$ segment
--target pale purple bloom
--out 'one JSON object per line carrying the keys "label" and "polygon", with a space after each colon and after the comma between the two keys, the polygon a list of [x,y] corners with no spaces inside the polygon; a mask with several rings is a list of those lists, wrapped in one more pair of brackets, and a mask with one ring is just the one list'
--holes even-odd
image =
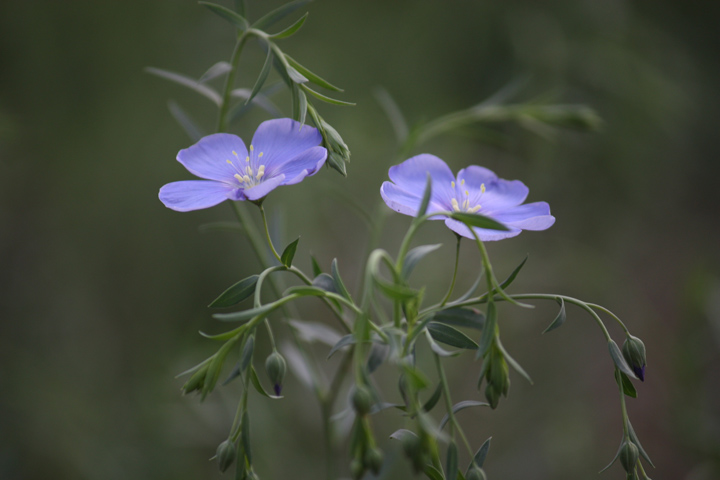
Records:
{"label": "pale purple bloom", "polygon": [[204,180],[192,180],[169,183],[160,189],[159,198],[168,208],[183,212],[211,207],[228,199],[237,201],[241,200],[258,201],[278,186],[295,184],[316,173],[326,160],[327,150],[320,146],[322,137],[318,130],[307,125],[302,126],[296,121],[286,118],[266,121],[259,126],[254,135],[248,151],[242,139],[235,135],[222,133],[206,136],[192,146],[179,152],[176,159],[189,171]]}
{"label": "pale purple bloom", "polygon": [[[471,166],[459,171],[456,178],[445,162],[436,156],[422,153],[388,169],[391,182],[384,182],[381,188],[382,198],[390,208],[405,215],[416,216],[425,189],[428,172],[432,181],[432,191],[427,213],[440,212],[454,212],[476,213],[493,219],[508,227],[508,231],[474,228],[480,239],[484,241],[500,240],[518,235],[523,230],[544,230],[550,227],[555,221],[546,202],[537,202],[521,205],[528,195],[528,189],[520,180],[506,180],[498,178],[493,172],[483,167]],[[468,227],[461,222],[442,215],[430,218],[436,220],[444,219],[447,227],[463,237],[474,238]]]}

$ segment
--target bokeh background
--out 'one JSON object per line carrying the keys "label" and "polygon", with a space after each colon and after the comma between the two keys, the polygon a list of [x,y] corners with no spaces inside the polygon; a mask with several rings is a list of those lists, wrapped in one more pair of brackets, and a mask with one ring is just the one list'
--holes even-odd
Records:
{"label": "bokeh background", "polygon": [[[358,103],[353,109],[319,104],[323,115],[343,134],[353,153],[347,179],[328,169],[296,187],[277,190],[265,204],[289,240],[302,235],[297,262],[307,269],[309,251],[327,268],[335,256],[353,289],[367,241],[367,225],[337,197],[339,190],[373,211],[396,152],[392,129],[372,93],[384,86],[412,123],[472,106],[519,77],[529,79],[518,100],[548,95],[559,103],[584,103],[594,108],[605,122],[599,133],[562,131],[543,136],[517,125],[471,127],[439,137],[421,149],[444,157],[455,171],[471,163],[488,166],[504,178],[522,178],[531,188],[530,201],[548,200],[558,221],[552,228],[488,246],[500,277],[529,253],[530,260],[512,290],[564,293],[609,306],[646,342],[649,361],[646,381],[627,405],[637,433],[658,467],[652,478],[699,480],[720,478],[720,320],[718,144],[718,4],[711,2],[550,1],[462,2],[366,0],[362,2],[318,0],[305,9],[312,13],[302,31],[283,45],[288,53],[346,91],[341,98]],[[212,132],[215,112],[208,100],[142,71],[151,65],[198,77],[213,63],[230,58],[233,28],[191,0],[65,1],[0,2],[0,479],[162,479],[221,478],[209,459],[231,423],[239,386],[232,384],[202,403],[194,396],[182,397],[174,375],[209,355],[215,346],[196,331],[220,332],[206,305],[227,286],[259,269],[244,238],[234,233],[201,233],[198,224],[233,219],[229,206],[183,214],[167,210],[156,198],[160,185],[191,177],[173,158],[190,142],[168,113],[167,102],[173,98]],[[475,448],[491,434],[494,440],[485,470],[492,479],[623,478],[618,464],[598,478],[596,473],[614,454],[621,435],[620,411],[605,342],[591,319],[568,306],[568,323],[550,335],[539,335],[555,314],[556,305],[540,305],[535,310],[501,309],[504,343],[536,380],[531,387],[515,374],[511,394],[496,411],[469,410],[460,414]],[[256,461],[261,478],[319,478],[324,473],[318,411],[311,394],[293,376],[283,402],[252,401]],[[417,241],[446,246],[416,272],[416,284],[428,283],[431,299],[441,296],[452,269],[453,237],[439,223],[423,229]],[[376,421],[378,437],[387,449],[388,478],[410,478],[395,444],[383,439],[403,422],[395,412],[386,411]],[[456,400],[481,398],[475,387],[480,365],[468,358],[449,361]],[[388,213],[380,244],[394,253],[409,219]],[[251,87],[264,55],[253,43],[243,55],[239,86]],[[465,246],[459,288],[468,288],[478,271],[478,253]],[[233,129],[247,138],[267,115],[254,111]],[[247,0],[250,18],[256,18],[280,2]],[[305,318],[330,323],[322,309],[307,301]],[[289,113],[287,97],[277,95],[278,106]],[[382,367],[381,378],[392,378],[392,368]],[[391,387],[387,400],[399,400]]]}

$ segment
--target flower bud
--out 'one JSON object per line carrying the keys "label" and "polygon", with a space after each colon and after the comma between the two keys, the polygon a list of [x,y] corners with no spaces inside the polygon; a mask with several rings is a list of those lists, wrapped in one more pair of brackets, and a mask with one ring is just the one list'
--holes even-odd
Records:
{"label": "flower bud", "polygon": [[283,381],[286,371],[286,362],[282,355],[276,351],[267,357],[265,364],[266,372],[270,380],[273,384],[275,395],[280,396]]}
{"label": "flower bud", "polygon": [[488,378],[488,383],[492,383],[497,391],[507,396],[510,384],[509,375],[509,369],[505,358],[501,355],[494,356],[489,367]]}
{"label": "flower bud", "polygon": [[488,480],[482,468],[479,467],[474,463],[468,471],[466,476],[466,480]]}
{"label": "flower bud", "polygon": [[638,378],[642,381],[644,381],[644,377],[646,362],[646,350],[643,342],[638,338],[631,335],[628,335],[623,345],[622,350],[623,356]]}
{"label": "flower bud", "polygon": [[622,465],[626,472],[630,473],[634,472],[639,456],[639,451],[636,445],[628,439],[626,439],[623,444],[620,451],[619,458]]}
{"label": "flower bud", "polygon": [[378,475],[381,469],[383,461],[383,456],[382,451],[377,448],[371,448],[366,451],[364,459],[365,466],[371,470],[375,475]]}
{"label": "flower bud", "polygon": [[369,414],[374,403],[372,395],[368,388],[363,385],[356,385],[352,395],[352,403],[355,410],[360,417]]}
{"label": "flower bud", "polygon": [[204,385],[206,375],[208,370],[207,366],[200,369],[194,373],[182,387],[183,394],[187,394],[197,390],[201,390]]}
{"label": "flower bud", "polygon": [[365,467],[362,461],[356,458],[351,461],[350,467],[351,475],[353,479],[357,480],[361,479],[365,471]]}
{"label": "flower bud", "polygon": [[492,409],[495,409],[498,405],[501,393],[502,392],[498,391],[494,384],[490,382],[488,382],[485,389],[485,396]]}
{"label": "flower bud", "polygon": [[224,472],[234,463],[236,455],[236,448],[234,443],[229,439],[227,439],[218,446],[216,453],[216,458],[220,472]]}

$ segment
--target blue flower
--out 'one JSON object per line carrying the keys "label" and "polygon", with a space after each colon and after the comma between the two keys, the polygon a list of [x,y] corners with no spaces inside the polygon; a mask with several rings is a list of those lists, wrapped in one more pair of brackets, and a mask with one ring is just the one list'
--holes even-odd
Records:
{"label": "blue flower", "polygon": [[[392,209],[405,215],[416,216],[424,191],[429,172],[432,182],[432,191],[427,213],[453,211],[480,214],[491,218],[508,227],[508,231],[473,228],[482,241],[500,240],[518,235],[523,230],[544,230],[550,227],[555,221],[546,202],[522,204],[528,194],[528,188],[519,180],[506,180],[498,178],[492,171],[476,165],[460,170],[456,178],[445,162],[436,156],[422,153],[388,169],[391,182],[384,182],[381,188],[381,195],[386,204]],[[445,215],[438,215],[430,219],[435,220],[445,219],[446,226],[463,237],[474,238],[468,227],[464,224]]]}
{"label": "blue flower", "polygon": [[306,125],[301,127],[298,122],[287,118],[266,121],[260,124],[253,137],[249,153],[241,138],[232,134],[220,133],[204,137],[194,145],[179,152],[176,159],[189,171],[204,180],[192,180],[169,183],[160,189],[159,197],[166,207],[180,212],[209,208],[228,199],[238,201],[259,201],[278,186],[295,184],[318,171],[327,158],[327,150],[320,145],[323,136],[314,128]]}

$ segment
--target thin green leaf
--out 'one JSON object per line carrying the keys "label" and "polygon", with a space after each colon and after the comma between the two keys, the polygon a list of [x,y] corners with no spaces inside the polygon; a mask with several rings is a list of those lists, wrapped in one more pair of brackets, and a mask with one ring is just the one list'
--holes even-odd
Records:
{"label": "thin green leaf", "polygon": [[387,90],[383,88],[378,88],[374,90],[374,95],[389,120],[394,130],[398,144],[402,144],[407,138],[409,129],[406,121],[399,107]]}
{"label": "thin green leaf", "polygon": [[331,347],[337,343],[342,337],[342,335],[332,328],[322,323],[305,321],[289,320],[288,322],[296,331],[300,339],[308,343],[316,342],[317,341],[325,344]]}
{"label": "thin green leaf", "polygon": [[423,410],[427,412],[430,412],[438,402],[442,395],[442,383],[439,383],[434,393],[433,394],[422,407],[422,411]]}
{"label": "thin green leaf", "polygon": [[431,196],[432,190],[432,180],[429,171],[426,176],[426,183],[424,188],[423,195],[416,215],[413,222],[417,222],[420,217],[424,216],[427,210]]}
{"label": "thin green leaf", "polygon": [[623,443],[621,442],[620,446],[612,460],[602,469],[597,473],[602,473],[613,465],[619,456],[622,449],[622,447]]}
{"label": "thin green leaf", "polygon": [[350,295],[339,273],[339,270],[337,264],[337,258],[334,258],[331,264],[331,271],[332,277],[334,281],[337,292],[348,300],[352,300]]}
{"label": "thin green leaf", "polygon": [[251,364],[254,352],[254,333],[247,338],[247,339],[243,347],[243,350],[240,359],[240,366],[241,372],[244,372]]}
{"label": "thin green leaf", "polygon": [[284,396],[277,396],[269,394],[264,388],[261,383],[254,367],[251,367],[250,372],[251,377],[251,381],[257,392],[264,396],[268,398],[275,399],[280,399]]}
{"label": "thin green leaf", "polygon": [[[236,103],[228,114],[229,121],[232,122],[236,121],[253,108],[257,106],[275,118],[283,117],[283,115],[279,108],[267,97],[273,93],[263,93],[272,91],[272,87],[268,87],[256,95],[254,99],[249,103],[242,102]],[[252,90],[239,88],[231,91],[231,96],[243,99],[249,98]],[[282,82],[278,82],[272,86],[282,85]]]}
{"label": "thin green leaf", "polygon": [[[476,401],[470,400],[462,401],[454,405],[452,409],[453,414],[455,414],[462,410],[473,407],[482,406],[490,406],[490,404],[485,402]],[[449,420],[449,414],[446,414],[441,421],[439,427],[442,430]]]}
{"label": "thin green leaf", "polygon": [[448,325],[436,322],[431,322],[426,326],[430,334],[436,341],[459,348],[476,350],[478,348],[478,344],[462,332]]}
{"label": "thin green leaf", "polygon": [[471,297],[475,292],[484,278],[484,270],[480,268],[480,272],[477,278],[471,288],[466,291],[462,296],[458,298],[455,302],[460,303],[458,302],[463,302]]}
{"label": "thin green leaf", "polygon": [[446,475],[448,480],[456,480],[458,473],[458,457],[457,446],[454,441],[451,441],[448,446],[447,452],[446,465]]}
{"label": "thin green leaf", "polygon": [[495,338],[497,327],[497,311],[494,302],[488,302],[485,326],[482,332],[478,350],[478,357],[485,355]]}
{"label": "thin green leaf", "polygon": [[252,90],[245,103],[246,105],[251,102],[260,91],[264,85],[267,79],[273,64],[273,53],[272,49],[268,48],[267,55],[264,63],[260,73]]}
{"label": "thin green leaf", "polygon": [[368,373],[372,373],[387,359],[389,352],[389,346],[385,344],[373,343],[367,363],[367,367]]}
{"label": "thin green leaf", "polygon": [[265,316],[273,310],[278,307],[277,302],[273,302],[259,307],[237,312],[222,314],[216,314],[212,317],[221,321],[245,321],[257,316]]}
{"label": "thin green leaf", "polygon": [[529,257],[527,254],[523,260],[513,271],[500,285],[501,289],[506,289],[515,279],[525,264]]}
{"label": "thin green leaf", "polygon": [[323,273],[321,268],[316,258],[312,255],[310,255],[311,263],[312,265],[313,277],[317,277]]}
{"label": "thin green leaf", "polygon": [[300,90],[297,84],[293,83],[291,87],[291,93],[292,99],[291,97],[292,107],[292,119],[299,122],[300,114]]}
{"label": "thin green leaf", "polygon": [[628,365],[623,356],[619,348],[616,343],[612,339],[608,343],[609,352],[613,361],[619,370],[627,375],[628,377],[637,379],[637,377],[632,370]]}
{"label": "thin green leaf", "polygon": [[551,324],[542,332],[543,334],[551,331],[561,326],[565,323],[566,319],[566,313],[565,308],[564,299],[558,297],[556,299],[560,305],[560,310],[558,314]]}
{"label": "thin green leaf", "polygon": [[327,358],[329,359],[333,354],[341,348],[356,343],[356,340],[354,334],[348,334],[343,337],[333,346],[328,354]]}
{"label": "thin green leaf", "polygon": [[246,325],[237,328],[230,331],[219,334],[212,335],[204,332],[200,331],[200,335],[207,339],[219,341],[226,341],[236,336],[243,331]]}
{"label": "thin green leaf", "polygon": [[286,267],[290,268],[296,252],[298,243],[300,238],[298,238],[287,246],[283,252],[281,256],[281,261]]}
{"label": "thin green leaf", "polygon": [[263,30],[265,28],[270,26],[311,1],[312,0],[295,0],[280,7],[270,12],[262,17],[253,24],[252,27],[259,30]]}
{"label": "thin green leaf", "polygon": [[404,260],[402,271],[402,277],[406,280],[420,260],[421,260],[430,253],[436,250],[442,246],[442,244],[435,244],[431,245],[425,245],[416,247],[409,251]]}
{"label": "thin green leaf", "polygon": [[420,292],[409,287],[394,283],[387,282],[376,276],[374,278],[376,286],[387,296],[392,299],[403,301],[406,301],[418,297]]}
{"label": "thin green leaf", "polygon": [[293,35],[302,27],[306,20],[309,14],[309,12],[302,17],[294,23],[289,27],[275,34],[268,36],[273,39],[282,39],[287,38]]}
{"label": "thin green leaf", "polygon": [[344,90],[337,87],[333,85],[308,69],[296,61],[291,57],[285,53],[285,58],[289,64],[305,77],[312,83],[332,91],[343,92]]}
{"label": "thin green leaf", "polygon": [[168,107],[173,117],[189,137],[192,142],[197,142],[205,135],[197,125],[195,121],[174,101],[170,100],[168,103]]}
{"label": "thin green leaf", "polygon": [[459,221],[470,227],[505,231],[509,230],[506,226],[488,217],[482,215],[460,212],[453,212],[450,217]]}
{"label": "thin green leaf", "polygon": [[482,468],[489,450],[492,438],[493,437],[489,437],[481,446],[474,456],[473,461],[478,467]]}
{"label": "thin green leaf", "polygon": [[236,342],[237,340],[232,339],[228,341],[217,351],[209,365],[208,369],[202,389],[201,398],[203,401],[207,395],[214,389],[223,366],[225,359]]}
{"label": "thin green leaf", "polygon": [[445,480],[445,478],[441,472],[435,467],[429,464],[423,465],[423,473],[431,480]]}
{"label": "thin green leaf", "polygon": [[255,291],[256,284],[258,279],[258,275],[253,275],[234,284],[227,289],[208,305],[212,308],[221,308],[233,306],[252,296]]}
{"label": "thin green leaf", "polygon": [[305,125],[307,112],[307,97],[303,91],[298,91],[298,98],[299,118],[298,120],[300,124],[300,129]]}
{"label": "thin green leaf", "polygon": [[404,438],[409,437],[418,438],[417,434],[409,430],[405,429],[398,429],[389,436],[389,438],[402,441]]}
{"label": "thin green leaf", "polygon": [[212,357],[209,357],[202,362],[176,375],[175,378],[179,378],[180,377],[194,372],[198,370],[208,364],[212,359]]}
{"label": "thin green leaf", "polygon": [[213,65],[202,75],[198,81],[201,83],[207,82],[227,73],[232,70],[231,64],[225,61],[220,61]]}
{"label": "thin green leaf", "polygon": [[642,446],[628,418],[628,425],[629,435],[631,440],[637,447],[641,456],[655,469],[655,466]]}
{"label": "thin green leaf", "polygon": [[145,71],[151,74],[171,81],[177,84],[184,86],[193,90],[209,99],[219,107],[221,105],[222,101],[220,94],[210,87],[190,77],[177,73],[153,67],[146,67]]}
{"label": "thin green leaf", "polygon": [[430,346],[431,350],[436,354],[442,357],[449,357],[458,355],[462,352],[458,351],[450,351],[446,350],[441,347],[434,341],[432,336],[427,328],[425,331],[426,337]]}
{"label": "thin green leaf", "polygon": [[529,375],[522,367],[507,351],[502,344],[498,338],[496,343],[499,348],[503,354],[507,363],[527,380],[530,384],[534,383]]}
{"label": "thin green leaf", "polygon": [[300,86],[305,92],[310,94],[320,100],[327,103],[340,106],[355,106],[355,103],[343,101],[326,96],[308,87],[303,83],[301,83]]}
{"label": "thin green leaf", "polygon": [[248,464],[252,465],[252,455],[250,439],[250,428],[249,415],[247,409],[243,413],[241,424],[241,442],[243,446],[244,451],[244,455],[247,460]]}
{"label": "thin green leaf", "polygon": [[315,286],[301,285],[288,288],[283,294],[284,295],[296,294],[300,297],[309,296],[316,296],[320,297],[325,296],[327,292],[323,289]]}
{"label": "thin green leaf", "polygon": [[433,318],[433,321],[455,326],[482,330],[485,323],[485,316],[479,311],[472,309],[458,307],[454,307],[436,312]]}
{"label": "thin green leaf", "polygon": [[[624,394],[633,398],[637,398],[637,392],[634,386],[629,378],[623,372],[619,372],[621,385],[619,384],[622,388]],[[616,375],[616,383],[619,381]]]}
{"label": "thin green leaf", "polygon": [[217,4],[201,1],[197,2],[204,6],[222,18],[228,21],[234,25],[239,29],[243,31],[248,30],[248,22],[243,16],[238,13],[223,6]]}

